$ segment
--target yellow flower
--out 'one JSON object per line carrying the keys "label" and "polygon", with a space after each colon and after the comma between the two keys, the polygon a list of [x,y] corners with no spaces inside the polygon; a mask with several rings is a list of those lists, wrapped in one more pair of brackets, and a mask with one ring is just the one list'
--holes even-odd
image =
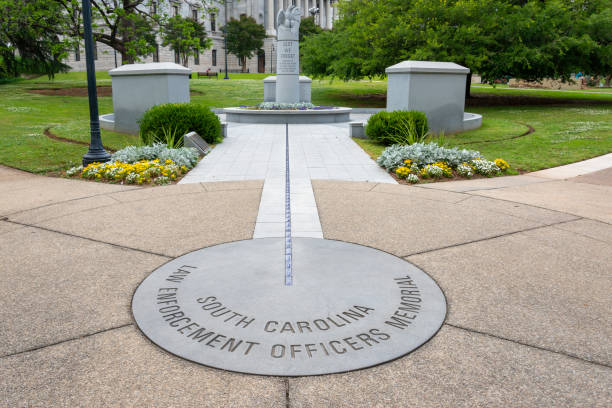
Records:
{"label": "yellow flower", "polygon": [[510,166],[507,161],[503,160],[505,159],[498,158],[494,160],[494,163],[503,171],[507,170]]}
{"label": "yellow flower", "polygon": [[408,167],[403,166],[401,167],[400,167],[395,170],[396,174],[399,178],[405,178],[409,175],[411,171]]}

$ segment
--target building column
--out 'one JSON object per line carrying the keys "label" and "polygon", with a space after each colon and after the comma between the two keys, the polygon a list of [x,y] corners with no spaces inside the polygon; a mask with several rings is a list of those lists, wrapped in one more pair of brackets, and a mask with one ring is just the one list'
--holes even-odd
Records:
{"label": "building column", "polygon": [[275,20],[275,13],[274,0],[266,0],[267,2],[266,20],[267,20],[266,26],[266,30],[268,35],[275,35],[275,28],[274,24]]}
{"label": "building column", "polygon": [[332,9],[331,2],[330,0],[326,0],[327,7],[326,12],[327,19],[327,23],[326,25],[328,29],[331,29],[332,27]]}
{"label": "building column", "polygon": [[323,28],[327,28],[327,11],[326,0],[320,0],[320,8],[319,21],[320,21],[319,25]]}

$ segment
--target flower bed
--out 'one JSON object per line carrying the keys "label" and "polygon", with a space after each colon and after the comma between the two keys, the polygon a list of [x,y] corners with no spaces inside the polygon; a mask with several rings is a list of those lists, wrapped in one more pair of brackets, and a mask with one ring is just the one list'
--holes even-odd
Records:
{"label": "flower bed", "polygon": [[258,105],[254,106],[240,106],[240,108],[254,110],[319,110],[324,110],[337,109],[337,107],[329,106],[315,105],[311,103],[285,103],[267,102],[263,102]]}
{"label": "flower bed", "polygon": [[386,148],[376,162],[401,180],[405,180],[410,183],[416,183],[428,179],[457,178],[470,178],[477,174],[486,177],[501,175],[509,169],[510,165],[504,160],[499,158],[494,161],[490,161],[482,158],[479,152],[470,150],[441,147],[434,143],[417,143],[410,145],[394,145]]}
{"label": "flower bed", "polygon": [[199,156],[195,149],[189,148],[170,149],[163,145],[157,144],[153,146],[130,146],[117,152],[111,157],[111,161],[106,163],[93,163],[84,168],[80,165],[67,170],[66,175],[70,177],[79,177],[92,180],[123,184],[135,184],[139,185],[150,184],[160,185],[169,184],[177,180],[197,164]]}

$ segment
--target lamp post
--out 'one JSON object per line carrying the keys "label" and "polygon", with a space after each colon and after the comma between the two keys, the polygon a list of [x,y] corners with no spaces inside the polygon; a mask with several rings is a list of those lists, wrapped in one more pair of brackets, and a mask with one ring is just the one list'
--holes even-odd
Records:
{"label": "lamp post", "polygon": [[224,34],[224,42],[225,64],[225,75],[224,79],[229,80],[228,71],[228,65],[227,58],[228,60],[227,41],[227,32],[226,28],[228,19],[227,20],[228,6],[228,0],[225,0],[224,3],[225,8],[224,17],[225,21]]}
{"label": "lamp post", "polygon": [[90,130],[91,138],[88,152],[83,157],[82,162],[84,167],[95,162],[109,162],[111,155],[103,148],[100,132],[100,126],[98,112],[97,94],[95,73],[93,39],[91,21],[91,7],[90,0],[82,0],[84,35],[87,75],[90,118]]}

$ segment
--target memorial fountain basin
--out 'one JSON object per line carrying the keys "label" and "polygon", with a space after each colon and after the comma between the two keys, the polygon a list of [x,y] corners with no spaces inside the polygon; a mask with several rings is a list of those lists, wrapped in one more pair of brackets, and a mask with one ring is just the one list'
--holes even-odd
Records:
{"label": "memorial fountain basin", "polygon": [[226,108],[222,111],[226,116],[226,122],[269,124],[305,124],[328,123],[336,123],[349,122],[352,109],[347,107],[336,107],[324,109],[285,110],[281,109],[270,110],[236,107]]}

